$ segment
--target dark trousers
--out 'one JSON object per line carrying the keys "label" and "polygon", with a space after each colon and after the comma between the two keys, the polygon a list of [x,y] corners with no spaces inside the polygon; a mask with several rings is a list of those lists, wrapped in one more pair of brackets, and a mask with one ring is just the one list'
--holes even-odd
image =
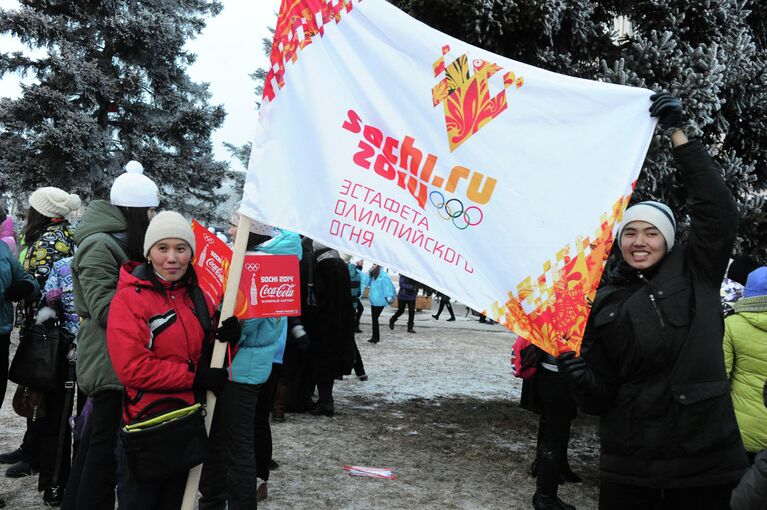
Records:
{"label": "dark trousers", "polygon": [[356,342],[356,339],[354,339],[355,358],[355,362],[353,367],[355,375],[358,377],[365,375],[365,371],[363,361]]}
{"label": "dark trousers", "polygon": [[536,373],[534,386],[542,411],[539,423],[539,431],[537,451],[537,489],[540,493],[553,496],[557,496],[559,478],[564,466],[570,434],[571,422],[576,413],[576,406],[570,390],[559,374],[539,366]]}
{"label": "dark trousers", "polygon": [[92,407],[84,434],[77,451],[65,493],[62,509],[83,510],[93,509],[97,510],[114,508],[117,464],[116,455],[117,438],[121,422],[122,408],[122,392],[109,390],[100,392],[92,396]]}
{"label": "dark trousers", "polygon": [[[45,392],[44,397],[45,416],[33,420],[27,417],[27,427],[21,446],[22,460],[39,469],[38,487],[39,491],[51,488],[56,461],[56,455],[62,418],[62,414],[70,411],[64,409],[64,380],[61,379],[61,388],[55,391]],[[62,453],[58,483],[62,485],[69,475],[71,452],[71,435],[69,440],[64,441]]]}
{"label": "dark trousers", "polygon": [[269,464],[272,458],[272,436],[269,418],[271,410],[273,406],[277,384],[281,377],[283,366],[280,364],[273,363],[271,374],[267,380],[263,385],[256,404],[254,428],[255,444],[255,455],[258,478],[268,482],[270,473]]}
{"label": "dark trousers", "polygon": [[140,481],[135,479],[128,468],[127,458],[121,441],[117,441],[116,453],[117,465],[117,477],[119,481],[118,502],[119,510],[155,510],[176,509],[180,508],[185,491],[188,472],[184,471],[172,477],[160,480]]}
{"label": "dark trousers", "polygon": [[661,489],[635,486],[603,481],[600,483],[599,510],[728,510],[730,495],[733,489],[732,485],[721,485],[672,489]]}
{"label": "dark trousers", "polygon": [[398,308],[390,320],[392,323],[396,322],[399,317],[403,314],[406,306],[408,311],[408,319],[407,326],[408,330],[413,329],[414,324],[415,306],[415,301],[404,301],[400,299],[398,302]]}
{"label": "dark trousers", "polygon": [[380,340],[379,318],[384,308],[383,306],[375,306],[371,305],[372,325],[372,340],[375,342],[381,341]]}
{"label": "dark trousers", "polygon": [[7,382],[9,365],[10,334],[0,335],[0,408],[2,405],[7,387]]}
{"label": "dark trousers", "polygon": [[[53,477],[56,468],[57,452],[59,445],[60,433],[63,414],[71,415],[71,402],[68,409],[64,407],[65,393],[63,387],[60,391],[45,393],[47,417],[32,423],[34,427],[39,426],[39,440],[38,461],[39,469],[38,490],[42,491],[52,487],[54,482]],[[66,484],[70,472],[72,443],[68,424],[61,447],[62,450],[60,460],[58,478],[55,482],[59,486],[63,488]]]}
{"label": "dark trousers", "polygon": [[200,489],[202,496],[199,505],[199,510],[216,509],[243,510],[257,507],[256,497],[257,475],[255,437],[252,426],[256,421],[256,411],[258,399],[263,386],[237,383],[229,381],[218,399],[212,425],[210,454],[203,467]]}
{"label": "dark trousers", "polygon": [[364,310],[364,307],[360,298],[355,298],[355,304],[354,302],[355,312],[355,321],[354,323],[355,329],[359,329],[360,320]]}
{"label": "dark trousers", "polygon": [[449,300],[444,300],[440,299],[438,310],[436,314],[436,318],[438,319],[443,310],[443,308],[447,307],[447,309],[450,314],[451,319],[455,319],[455,317],[451,304]]}

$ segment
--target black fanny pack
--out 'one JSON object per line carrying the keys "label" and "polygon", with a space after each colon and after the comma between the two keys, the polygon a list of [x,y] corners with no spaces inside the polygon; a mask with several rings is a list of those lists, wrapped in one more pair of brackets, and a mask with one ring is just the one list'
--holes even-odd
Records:
{"label": "black fanny pack", "polygon": [[[207,452],[208,439],[204,420],[205,414],[204,405],[197,403],[190,406],[187,402],[176,398],[166,398],[153,402],[139,412],[134,420],[120,429],[120,436],[125,452],[130,473],[138,481],[155,481],[178,475],[204,462]],[[164,406],[166,410],[158,414],[150,415],[150,411]]]}

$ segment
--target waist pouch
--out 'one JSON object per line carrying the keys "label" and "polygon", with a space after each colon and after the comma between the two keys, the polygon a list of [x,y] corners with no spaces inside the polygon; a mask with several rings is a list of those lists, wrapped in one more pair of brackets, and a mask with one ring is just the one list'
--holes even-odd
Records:
{"label": "waist pouch", "polygon": [[[208,439],[204,421],[205,413],[204,407],[198,403],[190,406],[181,399],[169,398],[155,401],[142,410],[131,423],[122,427],[120,431],[120,436],[125,452],[130,473],[137,481],[148,481],[164,479],[180,474],[203,462],[206,458]],[[152,416],[147,418],[149,410],[160,405],[170,405],[180,403],[186,406]]]}

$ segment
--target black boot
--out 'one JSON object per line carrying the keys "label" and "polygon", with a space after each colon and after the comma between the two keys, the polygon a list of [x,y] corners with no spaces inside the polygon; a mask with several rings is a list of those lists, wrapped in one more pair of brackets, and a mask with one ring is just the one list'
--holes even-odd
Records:
{"label": "black boot", "polygon": [[577,473],[573,472],[569,464],[567,457],[565,455],[563,462],[560,477],[560,483],[582,483],[582,479]]}
{"label": "black boot", "polygon": [[309,411],[310,414],[316,416],[322,415],[330,417],[334,416],[334,403],[333,399],[329,399],[325,400],[320,399],[317,404],[315,408]]}
{"label": "black boot", "polygon": [[533,497],[533,506],[535,510],[575,510],[574,506],[565,503],[557,497],[560,472],[560,467],[562,463],[562,456],[560,452],[556,452],[544,446],[538,450],[537,467],[537,476],[536,483],[537,489]]}

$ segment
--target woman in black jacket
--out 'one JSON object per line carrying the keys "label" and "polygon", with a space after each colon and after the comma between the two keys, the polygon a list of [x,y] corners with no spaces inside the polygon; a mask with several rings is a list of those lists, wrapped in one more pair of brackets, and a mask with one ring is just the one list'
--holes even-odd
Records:
{"label": "woman in black jacket", "polygon": [[598,290],[587,325],[580,359],[570,352],[556,359],[559,371],[574,392],[578,405],[585,413],[601,415],[600,509],[728,509],[729,494],[748,465],[732,407],[721,345],[724,330],[718,292],[736,236],[737,208],[718,168],[699,141],[688,141],[682,129],[682,102],[665,93],[652,96],[651,115],[659,117],[661,128],[676,128],[671,136],[680,179],[689,194],[690,232],[687,245],[674,244],[675,220],[669,208],[656,202],[643,202],[627,209],[618,237],[622,260],[610,273],[606,284]]}

